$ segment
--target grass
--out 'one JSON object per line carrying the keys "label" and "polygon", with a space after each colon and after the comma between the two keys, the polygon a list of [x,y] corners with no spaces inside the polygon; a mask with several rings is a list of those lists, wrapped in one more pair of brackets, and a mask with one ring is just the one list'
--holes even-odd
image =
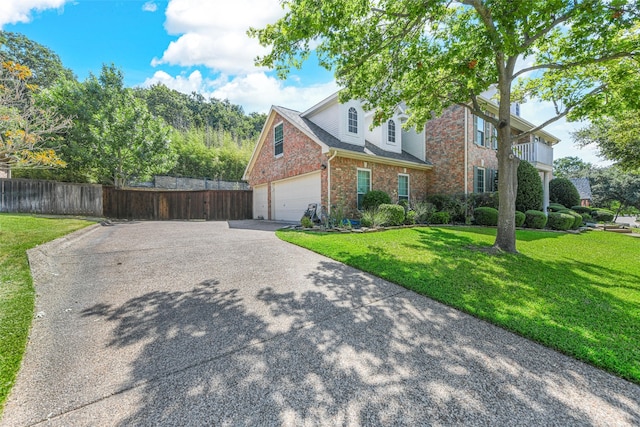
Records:
{"label": "grass", "polygon": [[522,230],[517,232],[518,254],[491,255],[479,249],[490,247],[495,239],[496,229],[471,227],[422,227],[361,234],[328,234],[293,231],[277,231],[280,238],[378,276],[495,324],[632,381],[640,384],[640,261],[640,240],[629,236],[595,231],[577,234]]}
{"label": "grass", "polygon": [[0,214],[0,413],[17,374],[25,348],[34,309],[35,293],[30,272],[26,251],[31,248],[92,224],[91,222],[75,219],[54,219],[12,214]]}

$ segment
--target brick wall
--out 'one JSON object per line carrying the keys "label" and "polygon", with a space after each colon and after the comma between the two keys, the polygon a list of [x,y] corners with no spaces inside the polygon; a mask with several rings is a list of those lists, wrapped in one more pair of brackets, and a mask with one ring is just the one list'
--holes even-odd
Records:
{"label": "brick wall", "polygon": [[[257,155],[256,161],[247,179],[250,186],[265,184],[270,184],[275,181],[321,170],[321,203],[326,205],[327,201],[326,189],[327,177],[327,171],[320,168],[322,164],[327,165],[327,155],[322,153],[321,147],[302,132],[275,112],[275,117],[271,127],[268,131],[265,141]],[[280,122],[284,123],[283,130],[283,155],[278,157],[274,156],[273,136],[274,128]],[[271,211],[271,190],[268,194],[269,213]]]}
{"label": "brick wall", "polygon": [[357,172],[358,168],[371,170],[371,189],[384,191],[390,195],[393,203],[398,201],[397,191],[398,187],[398,174],[409,174],[410,194],[410,200],[422,200],[426,197],[428,177],[431,173],[430,171],[418,170],[341,157],[336,157],[331,162],[331,206],[342,206],[346,211],[348,215],[355,216],[357,207]]}
{"label": "brick wall", "polygon": [[440,117],[433,119],[425,124],[426,157],[433,165],[433,173],[429,174],[428,189],[428,194],[437,194],[442,193],[451,194],[464,192],[464,117],[466,110],[459,106],[452,106],[444,111]]}

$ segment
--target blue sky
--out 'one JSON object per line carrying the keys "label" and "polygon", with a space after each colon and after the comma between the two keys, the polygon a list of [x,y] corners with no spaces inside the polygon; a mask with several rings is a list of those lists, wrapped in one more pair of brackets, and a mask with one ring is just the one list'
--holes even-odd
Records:
{"label": "blue sky", "polygon": [[[21,33],[57,52],[66,67],[71,68],[81,81],[91,72],[99,75],[102,64],[113,63],[124,72],[126,84],[130,86],[146,86],[159,82],[185,93],[198,92],[207,97],[214,97],[242,105],[246,112],[266,112],[274,104],[303,111],[336,91],[337,87],[331,73],[319,67],[316,61],[310,60],[302,70],[294,70],[287,81],[279,81],[272,72],[254,67],[253,58],[264,51],[256,41],[245,36],[249,26],[262,27],[284,15],[279,0],[234,0],[230,1],[200,0],[0,0],[0,29]],[[578,149],[571,141],[569,132],[577,126],[561,121],[545,129],[563,140],[555,148],[554,157],[577,156],[594,163],[600,162],[593,149]],[[551,110],[544,104],[528,103],[522,106],[522,117],[534,123],[540,123]]]}

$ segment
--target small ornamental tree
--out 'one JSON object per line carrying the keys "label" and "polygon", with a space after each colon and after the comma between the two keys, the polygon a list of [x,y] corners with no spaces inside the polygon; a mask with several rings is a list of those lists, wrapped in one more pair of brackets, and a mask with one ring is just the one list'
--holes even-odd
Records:
{"label": "small ornamental tree", "polygon": [[580,204],[580,196],[578,191],[572,182],[565,178],[555,178],[549,182],[549,199],[551,203],[557,203],[567,207],[575,206]]}
{"label": "small ornamental tree", "polygon": [[516,211],[526,212],[528,210],[541,210],[543,205],[543,188],[541,179],[535,167],[528,162],[524,161],[520,161],[517,172],[518,186],[516,200]]}

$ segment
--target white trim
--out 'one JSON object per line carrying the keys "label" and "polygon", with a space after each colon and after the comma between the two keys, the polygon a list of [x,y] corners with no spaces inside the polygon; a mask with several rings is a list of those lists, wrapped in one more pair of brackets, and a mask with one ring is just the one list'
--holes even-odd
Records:
{"label": "white trim", "polygon": [[[273,138],[272,151],[275,158],[279,158],[283,157],[284,153],[284,121],[281,120],[281,121],[272,126],[273,132]],[[282,124],[282,152],[278,154],[275,153],[276,142],[275,139],[275,129]]]}

